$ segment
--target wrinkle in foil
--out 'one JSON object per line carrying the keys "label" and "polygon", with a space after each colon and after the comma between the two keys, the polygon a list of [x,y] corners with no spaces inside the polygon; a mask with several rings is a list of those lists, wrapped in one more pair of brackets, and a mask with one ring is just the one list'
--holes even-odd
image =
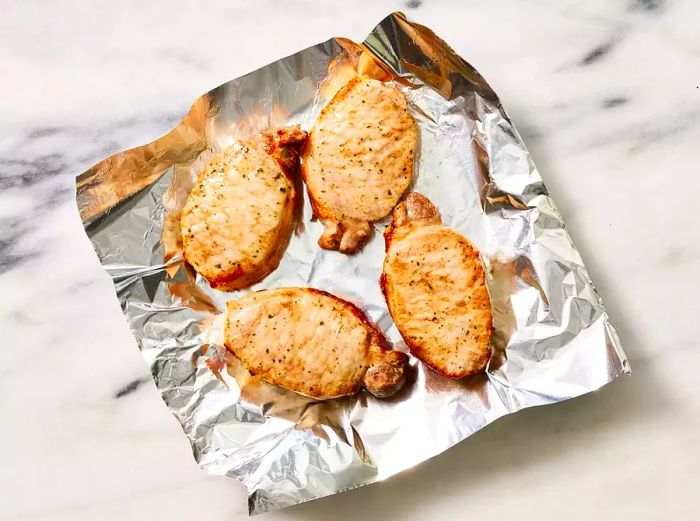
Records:
{"label": "wrinkle in foil", "polygon": [[[428,29],[396,13],[383,20],[360,45],[339,37],[309,48],[225,84],[200,97],[177,128],[152,143],[109,157],[78,177],[77,201],[88,235],[107,273],[112,279],[123,310],[167,406],[181,423],[200,466],[209,473],[234,477],[248,488],[250,513],[265,512],[385,479],[452,447],[497,418],[526,407],[557,402],[592,391],[630,370],[626,358],[593,284],[534,163],[496,95],[481,75]],[[234,293],[216,292],[183,261],[179,233],[179,213],[199,172],[213,155],[234,141],[266,128],[297,123],[308,131],[321,108],[349,78],[359,72],[393,83],[404,91],[420,128],[420,149],[413,188],[437,203],[445,223],[470,238],[483,254],[494,315],[493,355],[485,374],[458,380],[445,379],[412,358],[405,387],[391,399],[379,400],[363,392],[355,396],[319,402],[267,384],[250,376],[222,347],[224,303],[251,290],[287,286],[308,286],[326,290],[357,303],[384,332],[397,349],[407,350],[392,321],[377,283],[385,254],[381,234],[388,220],[375,224],[375,236],[360,254],[352,256],[321,250],[315,245],[322,226],[311,219],[310,201],[305,197],[300,224],[277,270],[252,288]]]}

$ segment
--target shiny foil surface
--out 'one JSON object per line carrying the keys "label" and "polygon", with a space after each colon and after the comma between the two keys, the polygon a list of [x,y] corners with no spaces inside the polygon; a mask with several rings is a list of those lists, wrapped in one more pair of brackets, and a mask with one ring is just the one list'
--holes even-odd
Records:
{"label": "shiny foil surface", "polygon": [[[248,488],[250,513],[273,510],[386,479],[452,447],[495,419],[526,407],[557,402],[595,390],[630,369],[602,303],[538,171],[497,96],[479,73],[429,30],[396,13],[383,20],[360,45],[338,37],[299,52],[225,84],[200,97],[177,128],[155,142],[107,158],[77,178],[77,200],[87,234],[113,283],[123,310],[165,402],[182,425],[199,465],[209,473],[234,477]],[[253,378],[222,348],[225,302],[250,291],[287,286],[305,286],[323,289],[357,304],[382,329],[396,349],[408,351],[389,314],[378,284],[384,257],[383,231],[390,219],[374,224],[375,234],[361,253],[351,256],[321,249],[315,244],[323,226],[313,219],[308,197],[304,194],[303,216],[278,269],[250,289],[231,293],[214,290],[183,261],[178,216],[200,170],[221,149],[262,129],[297,123],[309,131],[318,113],[342,84],[358,72],[393,83],[404,91],[420,128],[420,147],[413,189],[429,197],[440,209],[444,223],[468,237],[482,253],[494,315],[493,355],[485,374],[456,380],[445,379],[412,357],[406,386],[393,398],[378,400],[364,391],[354,396],[318,402]]]}

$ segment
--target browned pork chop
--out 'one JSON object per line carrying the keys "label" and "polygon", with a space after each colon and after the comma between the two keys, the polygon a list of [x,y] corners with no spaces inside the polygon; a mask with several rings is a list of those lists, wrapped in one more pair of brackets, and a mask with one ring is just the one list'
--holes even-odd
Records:
{"label": "browned pork chop", "polygon": [[392,222],[385,232],[386,248],[381,284],[390,312],[398,329],[414,355],[439,373],[452,378],[457,378],[483,371],[490,357],[490,339],[493,331],[491,306],[483,267],[477,250],[466,238],[442,224],[438,209],[425,197],[417,193],[411,193],[394,209]]}
{"label": "browned pork chop", "polygon": [[370,235],[370,224],[387,216],[411,183],[418,136],[417,126],[408,109],[407,101],[403,93],[396,88],[376,80],[365,77],[356,77],[343,86],[320,114],[311,132],[303,154],[303,174],[315,214],[326,226],[318,242],[322,248],[351,253],[360,250]]}
{"label": "browned pork chop", "polygon": [[387,342],[382,334],[356,306],[331,294],[315,289],[291,287],[255,292],[227,303],[227,313],[225,327],[225,347],[239,359],[251,374],[260,376],[263,380],[306,396],[322,399],[354,394],[364,387],[375,396],[386,397],[396,392],[404,384],[404,367],[408,358],[405,353],[389,350]]}
{"label": "browned pork chop", "polygon": [[261,280],[277,267],[292,234],[296,196],[294,179],[299,163],[299,150],[308,135],[297,126],[263,131],[246,141],[234,143],[214,158],[203,171],[188,198],[181,215],[181,227],[184,257],[215,289],[234,290],[247,287]]}

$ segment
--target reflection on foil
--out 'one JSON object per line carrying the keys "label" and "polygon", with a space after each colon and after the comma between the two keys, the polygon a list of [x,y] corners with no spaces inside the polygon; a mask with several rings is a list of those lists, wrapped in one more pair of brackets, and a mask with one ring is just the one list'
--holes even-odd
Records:
{"label": "reflection on foil", "polygon": [[[112,156],[78,177],[77,200],[86,230],[107,273],[112,277],[120,303],[166,404],[181,423],[201,467],[210,473],[233,476],[248,487],[250,513],[264,512],[385,479],[449,448],[499,417],[525,407],[556,402],[594,390],[630,369],[599,297],[532,160],[496,95],[483,78],[432,32],[396,13],[383,20],[361,45],[339,38],[316,45],[220,86],[198,99],[182,122],[167,135],[150,144]],[[309,286],[327,290],[358,304],[382,328],[397,349],[407,350],[387,311],[377,282],[385,253],[381,233],[387,221],[375,224],[376,235],[361,253],[350,257],[316,247],[321,225],[312,220],[309,200],[304,201],[297,230],[278,269],[251,289],[228,294],[215,291],[182,260],[178,215],[199,171],[215,153],[234,141],[269,127],[298,123],[308,130],[321,108],[352,75],[359,73],[393,82],[405,92],[420,129],[421,147],[413,189],[423,193],[440,207],[444,222],[470,238],[481,251],[486,264],[494,314],[493,355],[486,374],[458,380],[446,380],[412,358],[405,388],[391,399],[379,400],[365,393],[320,403],[255,379],[223,349],[223,313],[226,301],[252,290],[285,286]]]}

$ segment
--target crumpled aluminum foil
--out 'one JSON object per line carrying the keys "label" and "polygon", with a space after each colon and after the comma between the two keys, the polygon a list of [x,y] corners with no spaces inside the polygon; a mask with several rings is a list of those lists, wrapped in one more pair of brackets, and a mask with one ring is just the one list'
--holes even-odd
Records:
{"label": "crumpled aluminum foil", "polygon": [[[299,52],[225,84],[200,97],[177,128],[155,142],[110,157],[78,177],[77,199],[87,233],[104,267],[113,280],[120,303],[166,404],[183,426],[199,465],[209,473],[235,477],[248,488],[250,513],[265,512],[385,479],[444,451],[499,417],[526,407],[557,402],[595,390],[630,369],[602,303],[536,167],[493,90],[477,72],[428,29],[396,13],[383,20],[361,45],[339,37]],[[375,225],[375,237],[360,254],[351,257],[317,248],[321,224],[312,220],[308,197],[304,202],[302,227],[295,234],[277,271],[249,290],[229,294],[213,290],[182,261],[178,214],[199,172],[216,151],[261,129],[297,122],[309,130],[317,114],[341,84],[358,71],[395,82],[406,94],[420,127],[420,152],[414,188],[438,204],[445,223],[470,238],[479,247],[486,265],[495,321],[494,352],[486,374],[457,380],[443,378],[412,358],[407,386],[392,399],[378,400],[364,392],[352,397],[318,402],[254,379],[221,348],[224,302],[252,290],[294,285],[321,288],[359,304],[384,331],[397,349],[407,350],[389,316],[378,282],[385,251],[381,234],[388,220]]]}

